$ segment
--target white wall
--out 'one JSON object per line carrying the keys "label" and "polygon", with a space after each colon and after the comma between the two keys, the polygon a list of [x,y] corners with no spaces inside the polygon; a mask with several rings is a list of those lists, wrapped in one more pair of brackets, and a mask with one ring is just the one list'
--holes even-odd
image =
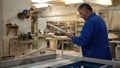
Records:
{"label": "white wall", "polygon": [[10,32],[8,36],[6,36],[6,24],[8,23],[17,24],[19,27],[18,34],[22,33],[26,33],[31,31],[31,19],[30,18],[28,19],[21,20],[17,18],[17,14],[20,12],[21,12],[25,9],[30,9],[31,5],[31,1],[29,0],[3,0],[3,22],[4,20],[3,29],[3,34],[4,48],[4,55],[8,55],[8,49],[9,39],[15,37],[15,33],[14,35],[15,31]]}

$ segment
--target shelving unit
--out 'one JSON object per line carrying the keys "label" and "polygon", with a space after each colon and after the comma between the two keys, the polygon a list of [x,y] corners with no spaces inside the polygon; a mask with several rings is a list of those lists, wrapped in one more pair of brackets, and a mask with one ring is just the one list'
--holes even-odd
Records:
{"label": "shelving unit", "polygon": [[10,29],[15,29],[15,35],[17,35],[18,29],[18,25],[6,25],[6,35],[8,36]]}
{"label": "shelving unit", "polygon": [[[82,22],[75,22],[75,36],[80,36],[80,31],[82,30],[84,23],[85,22],[80,21]],[[75,43],[73,50],[77,52],[81,52],[81,47],[76,45]]]}
{"label": "shelving unit", "polygon": [[[80,22],[70,21],[62,21],[64,22],[56,21],[51,21],[47,22],[50,23],[66,31],[67,32],[69,32],[75,34],[77,36],[81,35],[80,34],[80,30],[81,31],[84,24],[84,22]],[[62,35],[60,31],[57,30],[52,28],[53,27],[48,27],[49,31],[49,32],[56,33]]]}
{"label": "shelving unit", "polygon": [[75,25],[75,35],[78,36],[80,35],[80,31],[81,31],[84,24],[84,22],[76,22]]}
{"label": "shelving unit", "polygon": [[[75,22],[73,21],[50,21],[47,23],[50,23],[66,31],[66,32],[70,32],[74,34],[75,32]],[[57,30],[52,28],[53,27],[48,27],[49,31],[50,32],[62,35],[62,33],[61,32]]]}

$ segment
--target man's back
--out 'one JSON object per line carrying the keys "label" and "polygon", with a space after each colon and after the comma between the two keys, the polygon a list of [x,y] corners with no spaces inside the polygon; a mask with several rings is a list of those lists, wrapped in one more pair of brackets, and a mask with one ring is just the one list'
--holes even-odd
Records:
{"label": "man's back", "polygon": [[76,36],[71,33],[64,33],[70,38],[71,38],[73,43],[79,45],[77,46],[81,46],[82,48],[83,55],[84,57],[88,57],[102,59],[111,60],[111,56],[108,40],[108,36],[107,29],[105,23],[102,19],[103,18],[101,18],[94,13],[93,14],[93,10],[92,8],[89,4],[85,3],[81,4],[78,8],[78,11],[80,15],[85,21],[85,23],[82,30],[80,34],[80,36]]}
{"label": "man's back", "polygon": [[[88,19],[87,19],[84,27],[83,28],[82,32],[81,33],[84,38],[86,36],[84,36],[87,31],[88,33],[89,39],[88,37],[89,41],[88,39],[89,42],[86,42],[86,44],[82,46],[83,52],[83,56],[88,57],[95,58],[104,59],[111,60],[110,50],[109,47],[107,30],[105,23],[101,18],[94,13],[92,13]],[[87,26],[91,26],[91,28],[90,28]],[[89,36],[90,33],[91,36]]]}

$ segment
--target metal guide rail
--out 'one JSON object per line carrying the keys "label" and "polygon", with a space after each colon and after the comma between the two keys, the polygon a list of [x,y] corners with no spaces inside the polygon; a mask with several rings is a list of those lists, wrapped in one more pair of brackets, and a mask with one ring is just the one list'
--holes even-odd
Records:
{"label": "metal guide rail", "polygon": [[84,68],[82,67],[86,66],[90,68],[120,68],[120,61],[115,61],[103,60],[90,58],[82,57],[74,56],[62,55],[64,56],[54,59],[46,60],[44,61],[35,63],[24,65],[13,67],[10,68],[81,68],[79,67]]}

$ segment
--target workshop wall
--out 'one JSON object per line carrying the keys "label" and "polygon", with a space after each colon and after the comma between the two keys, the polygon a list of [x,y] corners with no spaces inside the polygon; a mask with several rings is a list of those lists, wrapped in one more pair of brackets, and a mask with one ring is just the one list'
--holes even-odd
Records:
{"label": "workshop wall", "polygon": [[[51,6],[47,8],[44,8],[40,9],[41,14],[38,16],[42,17],[47,18],[48,21],[78,21],[83,20],[78,17],[79,15],[77,11],[77,9],[80,4],[75,4],[77,5],[63,5],[59,6],[61,5],[57,6]],[[95,13],[96,13],[102,17],[106,23],[108,29],[113,29],[120,28],[119,17],[120,19],[120,5],[116,6],[108,6],[110,7],[106,6],[103,6],[95,4],[91,4]]]}
{"label": "workshop wall", "polygon": [[4,6],[3,13],[4,18],[3,16],[4,24],[10,23],[19,25],[19,32],[24,33],[28,32],[28,30],[29,32],[31,27],[30,26],[30,21],[31,21],[29,17],[29,19],[25,19],[21,20],[17,18],[17,14],[20,12],[21,12],[25,9],[30,9],[31,7],[31,2],[28,0],[11,0],[7,1],[9,0],[4,0],[3,8]]}
{"label": "workshop wall", "polygon": [[3,16],[2,12],[3,8],[2,9],[3,3],[3,2],[4,1],[0,0],[0,11],[1,9],[0,14],[0,22],[2,22],[2,18]]}
{"label": "workshop wall", "polygon": [[[64,6],[55,6],[49,7],[43,12],[41,13],[43,14],[42,17],[46,17],[48,19],[46,20],[53,21],[72,21],[76,20],[76,19],[77,10],[76,12],[77,8],[76,8],[78,5],[73,6],[73,5],[66,6],[62,5]],[[72,9],[71,10],[71,8],[72,8]]]}
{"label": "workshop wall", "polygon": [[3,0],[0,0],[0,11],[1,9],[0,14],[0,56],[4,55],[3,54],[3,42],[2,44],[3,37],[3,35],[2,32],[3,34],[2,29],[2,24],[3,24],[2,20],[3,14],[2,13],[3,7],[2,9],[3,4]]}
{"label": "workshop wall", "polygon": [[18,19],[17,15],[19,12],[23,12],[24,9],[30,9],[31,7],[31,1],[29,0],[3,0],[3,8],[2,6],[3,10],[3,23],[4,21],[3,26],[3,37],[4,51],[4,56],[8,55],[8,47],[10,38],[12,38],[17,37],[15,35],[15,31],[13,30],[10,31],[7,37],[6,32],[6,24],[11,23],[12,25],[16,25],[14,24],[18,25],[19,29],[18,30],[18,34],[30,32],[31,30],[31,19],[30,18],[28,19],[22,19],[24,20]]}
{"label": "workshop wall", "polygon": [[[47,8],[44,8],[40,9],[41,14],[39,16],[46,18],[47,18],[48,21],[79,21],[83,20],[81,19],[77,10],[80,4],[77,4],[73,5],[63,5],[59,6],[61,5],[55,6],[54,5]],[[95,13],[99,14],[99,10],[100,10],[107,9],[102,6],[97,5],[95,4],[91,4],[93,8],[94,12],[97,12]]]}

